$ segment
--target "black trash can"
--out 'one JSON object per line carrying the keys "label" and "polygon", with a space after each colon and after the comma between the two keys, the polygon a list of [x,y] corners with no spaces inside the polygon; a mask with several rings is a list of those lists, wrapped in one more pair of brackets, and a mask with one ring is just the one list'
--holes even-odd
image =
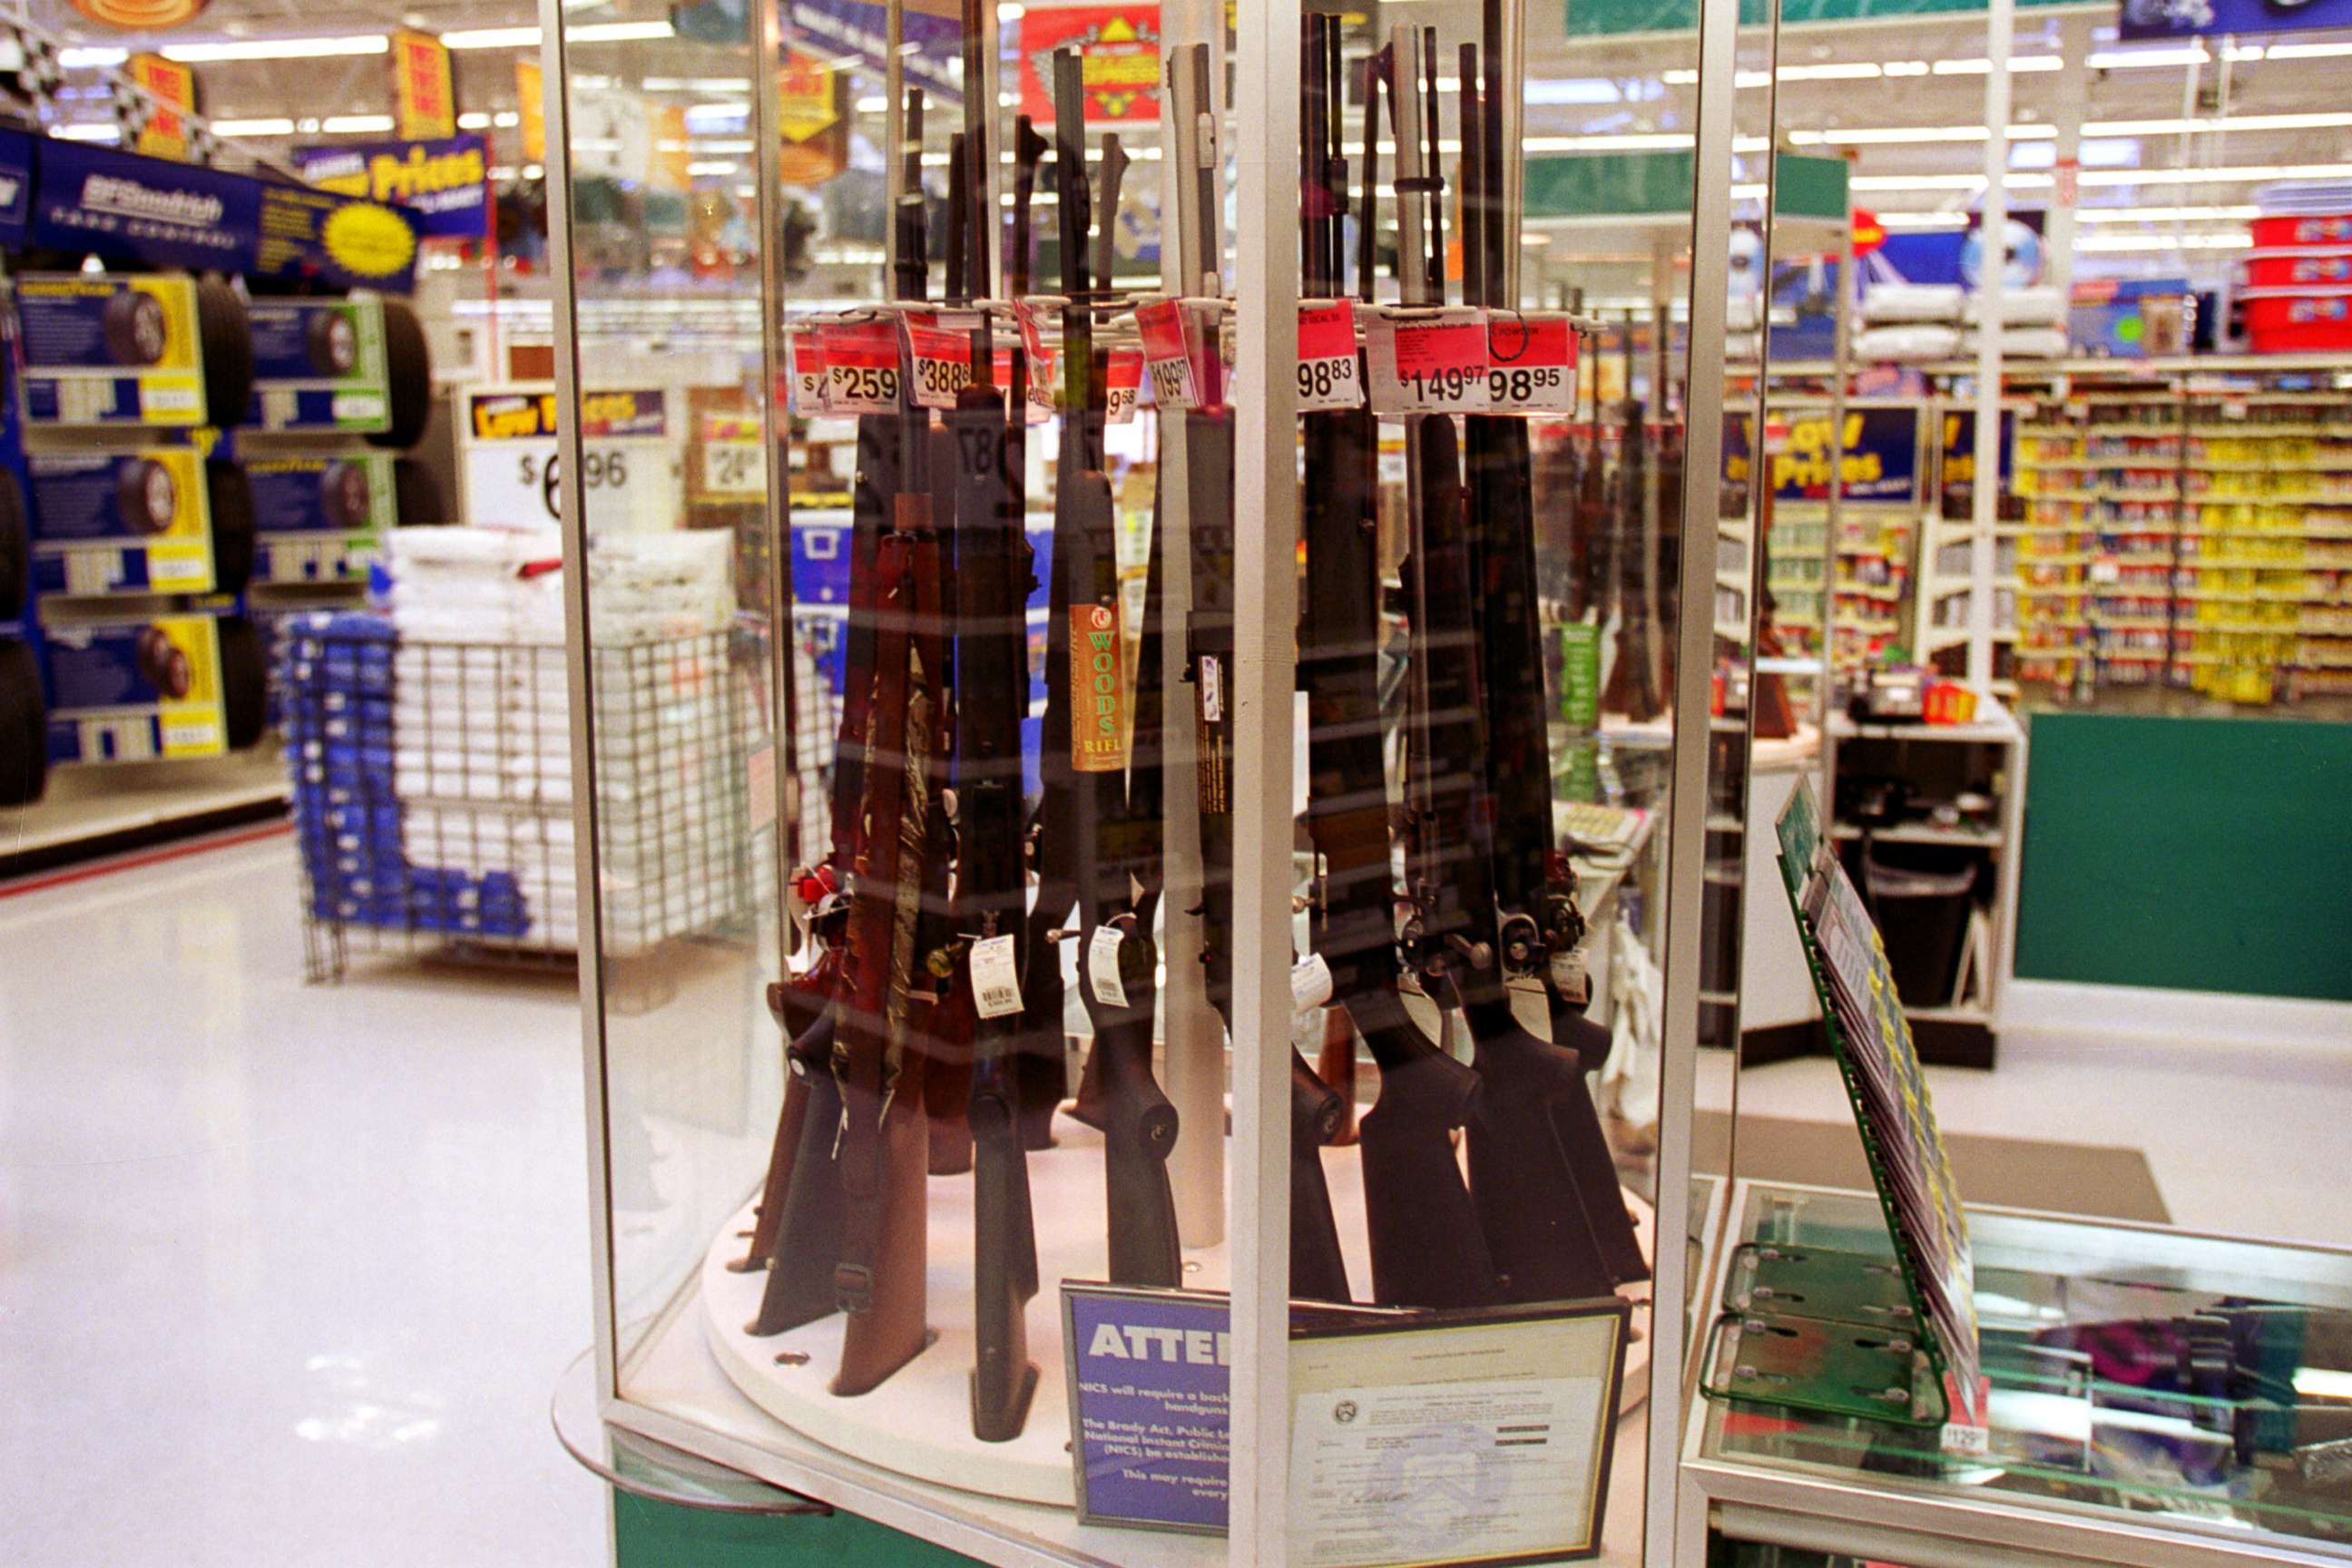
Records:
{"label": "black trash can", "polygon": [[1951,1003],[1981,862],[1973,851],[1951,847],[1872,842],[1865,856],[1865,890],[1875,915],[1899,997],[1907,1007],[1937,1007]]}

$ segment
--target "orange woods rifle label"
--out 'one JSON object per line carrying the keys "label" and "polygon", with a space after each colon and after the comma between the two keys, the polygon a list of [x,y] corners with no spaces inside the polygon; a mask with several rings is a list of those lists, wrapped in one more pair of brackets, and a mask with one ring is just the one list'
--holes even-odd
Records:
{"label": "orange woods rifle label", "polygon": [[1080,773],[1116,772],[1125,766],[1126,700],[1121,631],[1118,609],[1105,605],[1082,605],[1070,608],[1070,679],[1072,700],[1072,767]]}

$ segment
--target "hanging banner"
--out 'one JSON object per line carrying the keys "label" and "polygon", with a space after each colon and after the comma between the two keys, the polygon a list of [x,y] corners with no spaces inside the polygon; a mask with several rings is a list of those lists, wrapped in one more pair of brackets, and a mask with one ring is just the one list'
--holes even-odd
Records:
{"label": "hanging banner", "polygon": [[14,249],[26,242],[32,202],[36,138],[23,132],[0,128],[0,246]]}
{"label": "hanging banner", "polygon": [[452,137],[457,129],[450,53],[436,36],[405,29],[392,36],[390,56],[394,79],[397,134],[404,140],[422,141]]}
{"label": "hanging banner", "polygon": [[525,163],[543,164],[546,155],[543,74],[541,65],[534,60],[518,59],[515,68],[520,132]]}
{"label": "hanging banner", "polygon": [[1040,8],[1024,11],[1019,25],[1022,111],[1044,125],[1053,121],[1052,61],[1056,50],[1074,47],[1081,49],[1086,121],[1089,122],[1156,122],[1159,117],[1160,7],[1156,0],[1144,0],[1141,4]]}
{"label": "hanging banner", "polygon": [[143,33],[167,31],[192,21],[205,10],[207,0],[71,0],[73,10],[95,23],[121,31]]}
{"label": "hanging banner", "polygon": [[2123,0],[2117,36],[2126,41],[2199,36],[2245,36],[2311,29],[2352,26],[2352,0],[2201,0],[2196,5],[2181,5],[2176,0]]}
{"label": "hanging banner", "polygon": [[298,169],[310,184],[341,195],[401,204],[415,215],[417,236],[424,239],[482,239],[488,233],[488,154],[485,137],[470,133],[435,141],[408,141],[297,148],[293,155]]}
{"label": "hanging banner", "polygon": [[846,169],[849,132],[845,114],[847,79],[825,59],[808,51],[788,46],[783,49],[777,74],[778,122],[780,140],[780,178],[787,184],[816,184],[835,177]]}
{"label": "hanging banner", "polygon": [[[888,60],[887,6],[866,0],[792,0],[787,10],[787,42],[796,41],[837,59],[851,55],[875,75],[882,75]],[[902,15],[902,38],[907,49],[900,61],[907,84],[923,87],[928,101],[936,106],[960,106],[962,100],[961,73],[961,28],[960,16],[951,7],[939,13],[907,6]],[[681,13],[704,10],[705,6],[684,7]]]}
{"label": "hanging banner", "polygon": [[126,77],[142,91],[129,107],[136,131],[125,139],[131,150],[148,156],[191,162],[191,115],[197,110],[197,89],[194,69],[156,54],[142,52],[129,57],[122,68]]}

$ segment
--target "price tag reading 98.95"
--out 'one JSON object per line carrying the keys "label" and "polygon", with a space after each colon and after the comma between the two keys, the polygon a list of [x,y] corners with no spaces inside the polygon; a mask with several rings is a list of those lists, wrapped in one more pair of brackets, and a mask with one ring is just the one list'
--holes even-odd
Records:
{"label": "price tag reading 98.95", "polygon": [[1136,413],[1143,363],[1141,353],[1138,350],[1116,349],[1108,354],[1106,384],[1108,424],[1131,424]]}
{"label": "price tag reading 98.95", "polygon": [[1301,412],[1354,408],[1364,403],[1364,392],[1359,374],[1352,300],[1302,301],[1297,312],[1297,407]]}
{"label": "price tag reading 98.95", "polygon": [[1135,316],[1142,342],[1144,360],[1151,378],[1155,404],[1162,412],[1200,407],[1200,391],[1190,352],[1181,305],[1177,300],[1160,300],[1139,306]]}
{"label": "price tag reading 98.95", "polygon": [[893,322],[884,321],[837,325],[828,329],[825,344],[830,412],[840,415],[888,415],[899,412],[901,370],[898,330]]}
{"label": "price tag reading 98.95", "polygon": [[1488,318],[1489,364],[1486,380],[1491,407],[1495,412],[1519,414],[1575,414],[1579,341],[1567,314],[1555,312],[1495,313]]}
{"label": "price tag reading 98.95", "polygon": [[1483,310],[1457,308],[1373,321],[1368,332],[1367,352],[1373,406],[1380,412],[1402,415],[1485,412],[1489,406],[1486,328]]}

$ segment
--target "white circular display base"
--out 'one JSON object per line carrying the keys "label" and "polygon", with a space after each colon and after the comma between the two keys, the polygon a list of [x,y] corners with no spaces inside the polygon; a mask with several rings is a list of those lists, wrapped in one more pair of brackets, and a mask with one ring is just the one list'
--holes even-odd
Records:
{"label": "white circular display base", "polygon": [[[969,1175],[929,1179],[928,1318],[936,1337],[926,1349],[870,1393],[844,1399],[827,1392],[839,1363],[846,1320],[837,1313],[764,1339],[747,1334],[765,1289],[765,1271],[736,1272],[727,1266],[743,1256],[754,1215],[748,1203],[722,1230],[703,1259],[700,1294],[706,1336],[721,1368],[747,1398],[803,1436],[887,1470],[993,1497],[1065,1506],[1075,1505],[1059,1280],[1101,1280],[1108,1273],[1101,1135],[1064,1115],[1055,1120],[1056,1147],[1027,1155],[1042,1287],[1027,1310],[1028,1347],[1039,1375],[1024,1432],[1007,1443],[983,1443],[971,1433],[968,1379],[974,1348],[973,1188]],[[1324,1150],[1325,1169],[1351,1282],[1368,1292],[1370,1279],[1359,1152],[1349,1146]],[[1620,1292],[1635,1305],[1620,1408],[1639,1404],[1647,1385],[1649,1286],[1645,1281]],[[1228,1249],[1222,1245],[1184,1251],[1185,1288],[1224,1291],[1230,1285]],[[1649,1205],[1627,1193],[1644,1256],[1654,1256],[1654,1220]]]}

